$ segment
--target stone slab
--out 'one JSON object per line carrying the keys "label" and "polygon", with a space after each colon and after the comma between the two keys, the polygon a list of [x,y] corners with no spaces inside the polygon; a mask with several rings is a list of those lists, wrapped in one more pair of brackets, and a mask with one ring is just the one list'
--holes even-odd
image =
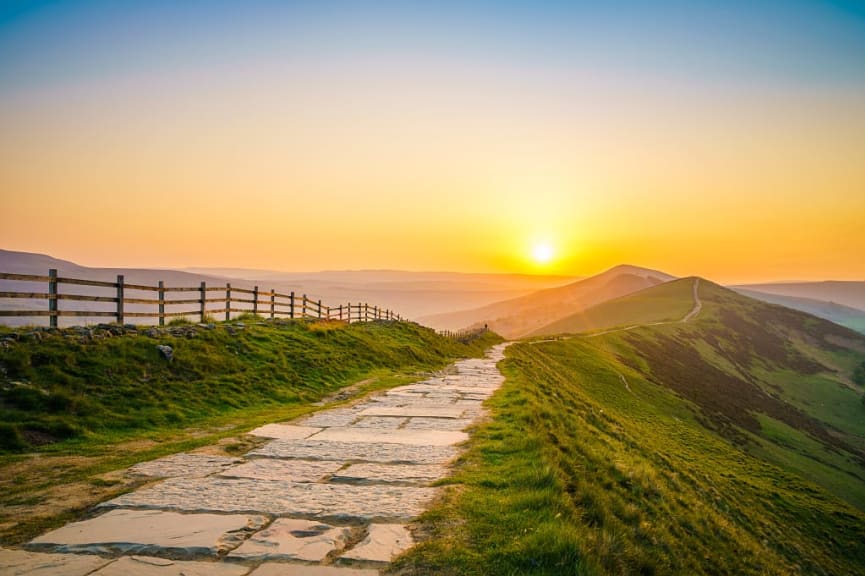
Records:
{"label": "stone slab", "polygon": [[457,449],[451,446],[419,446],[404,444],[323,441],[308,440],[296,441],[275,440],[249,453],[248,456],[272,458],[321,460],[333,460],[343,462],[362,461],[386,463],[405,463],[428,464],[448,462],[457,455]]}
{"label": "stone slab", "polygon": [[234,478],[248,478],[266,480],[282,480],[296,482],[317,482],[337,471],[343,466],[343,462],[333,461],[284,460],[264,458],[257,458],[226,470],[220,474],[221,477]]}
{"label": "stone slab", "polygon": [[324,430],[315,436],[313,440],[345,442],[405,444],[420,446],[451,446],[463,442],[469,438],[465,432],[455,431],[421,430],[391,429],[384,429],[341,427],[332,427]]}
{"label": "stone slab", "polygon": [[337,521],[390,522],[407,520],[419,515],[436,494],[436,488],[405,486],[381,485],[356,486],[347,484],[296,483],[284,481],[268,481],[240,478],[209,477],[200,479],[175,478],[119,497],[98,506],[105,507],[127,507],[170,510],[200,513],[219,512],[229,513],[264,514]]}
{"label": "stone slab", "polygon": [[403,427],[404,430],[429,430],[452,431],[461,431],[471,425],[474,420],[466,418],[456,419],[438,418],[414,417],[409,419]]}
{"label": "stone slab", "polygon": [[[66,552],[145,554],[162,554],[167,553],[186,556],[210,554],[214,555],[234,548],[252,532],[260,529],[268,522],[267,518],[261,516],[212,514],[182,514],[157,510],[113,510],[94,518],[68,524],[32,540],[27,547]],[[176,482],[199,483],[207,479],[175,478]]]}
{"label": "stone slab", "polygon": [[363,416],[358,418],[355,422],[351,424],[351,427],[362,428],[375,428],[396,429],[401,428],[403,424],[408,420],[404,417],[389,417],[367,416]]}
{"label": "stone slab", "polygon": [[306,520],[279,518],[266,529],[253,535],[238,548],[229,554],[230,558],[271,561],[285,560],[322,561],[330,552],[343,549],[350,534],[350,529],[343,527],[336,527],[319,522]]}
{"label": "stone slab", "polygon": [[414,545],[414,541],[411,534],[405,526],[400,524],[370,524],[367,536],[355,547],[342,555],[342,559],[355,561],[378,562],[390,562],[392,558]]}
{"label": "stone slab", "polygon": [[343,408],[319,412],[312,415],[300,422],[303,426],[314,427],[344,426],[351,424],[357,417],[360,409],[354,408]]}
{"label": "stone slab", "polygon": [[421,405],[398,407],[374,407],[368,408],[360,412],[360,416],[392,416],[415,417],[446,418],[461,418],[464,408],[450,406],[444,407],[428,407]]}
{"label": "stone slab", "polygon": [[299,426],[283,424],[268,424],[250,431],[249,434],[261,437],[280,439],[304,439],[320,431],[322,428],[309,426]]}
{"label": "stone slab", "polygon": [[111,560],[92,555],[44,553],[0,548],[0,574],[7,576],[84,576],[109,563]]}
{"label": "stone slab", "polygon": [[245,566],[216,561],[180,561],[161,558],[138,556],[128,556],[120,558],[96,572],[91,576],[245,576],[251,568]]}
{"label": "stone slab", "polygon": [[253,570],[248,576],[379,576],[379,570],[329,566],[317,566],[293,564],[267,563]]}
{"label": "stone slab", "polygon": [[238,458],[225,457],[201,454],[181,453],[137,464],[128,469],[129,474],[165,478],[176,477],[202,477],[219,472],[242,461]]}
{"label": "stone slab", "polygon": [[334,474],[330,481],[358,484],[388,483],[395,484],[403,484],[426,485],[446,475],[447,468],[442,465],[381,464],[375,463],[361,463],[352,465]]}

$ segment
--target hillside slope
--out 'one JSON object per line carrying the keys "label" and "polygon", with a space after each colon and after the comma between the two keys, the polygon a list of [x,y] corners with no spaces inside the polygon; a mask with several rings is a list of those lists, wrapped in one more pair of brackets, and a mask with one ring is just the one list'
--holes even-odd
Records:
{"label": "hillside slope", "polygon": [[780,305],[807,313],[833,322],[865,334],[865,310],[823,300],[774,294],[741,288],[734,288],[737,292],[746,296],[766,302]]}
{"label": "hillside slope", "polygon": [[502,366],[508,380],[490,404],[495,418],[477,431],[453,481],[460,485],[422,519],[420,531],[430,537],[400,561],[403,574],[820,574],[862,574],[865,554],[865,410],[862,387],[850,381],[854,367],[865,361],[865,336],[803,313],[755,301],[701,280],[702,311],[695,320],[586,337],[514,344]]}
{"label": "hillside slope", "polygon": [[452,313],[422,317],[420,321],[424,324],[443,329],[456,329],[485,323],[494,331],[508,338],[519,338],[564,317],[602,302],[641,290],[674,279],[670,275],[657,271],[626,265],[621,265],[587,279],[560,287],[543,290],[518,298],[495,303],[484,307]]}
{"label": "hillside slope", "polygon": [[542,336],[558,334],[586,332],[620,327],[681,320],[691,311],[694,305],[693,293],[695,278],[683,278],[647,288],[634,293],[604,302],[568,316],[532,332],[529,336]]}

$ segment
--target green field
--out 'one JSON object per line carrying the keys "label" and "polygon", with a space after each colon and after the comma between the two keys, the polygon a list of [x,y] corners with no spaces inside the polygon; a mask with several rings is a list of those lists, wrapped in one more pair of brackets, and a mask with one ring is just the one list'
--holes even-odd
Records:
{"label": "green field", "polygon": [[752,301],[703,280],[699,288],[705,311],[693,322],[641,328],[591,337],[511,345],[501,366],[508,380],[489,403],[495,418],[477,429],[443,500],[422,518],[418,528],[424,542],[400,559],[395,574],[865,574],[865,440],[860,426],[865,417],[861,388],[849,381],[854,359],[865,360],[865,339],[845,329],[797,312]]}

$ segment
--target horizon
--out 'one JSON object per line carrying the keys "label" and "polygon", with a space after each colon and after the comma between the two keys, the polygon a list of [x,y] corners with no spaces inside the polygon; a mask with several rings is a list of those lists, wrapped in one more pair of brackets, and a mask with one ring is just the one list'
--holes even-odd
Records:
{"label": "horizon", "polygon": [[728,284],[865,280],[865,166],[859,152],[865,148],[865,9],[847,2],[681,3],[670,0],[653,4],[482,2],[467,6],[450,0],[432,5],[399,2],[182,4],[161,1],[119,4],[101,1],[17,2],[0,7],[0,121],[1,248],[51,255],[86,266],[166,269],[235,268],[294,273],[361,270],[587,277],[624,263]]}

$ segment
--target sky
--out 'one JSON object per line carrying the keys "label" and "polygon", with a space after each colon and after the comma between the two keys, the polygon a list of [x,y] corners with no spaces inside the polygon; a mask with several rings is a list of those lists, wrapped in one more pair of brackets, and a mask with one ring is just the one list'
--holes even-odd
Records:
{"label": "sky", "polygon": [[299,271],[378,268],[589,275],[623,262],[726,282],[865,278],[865,2],[769,1],[546,2],[536,1],[142,1],[0,2],[0,248],[44,253],[92,266],[229,266]]}

